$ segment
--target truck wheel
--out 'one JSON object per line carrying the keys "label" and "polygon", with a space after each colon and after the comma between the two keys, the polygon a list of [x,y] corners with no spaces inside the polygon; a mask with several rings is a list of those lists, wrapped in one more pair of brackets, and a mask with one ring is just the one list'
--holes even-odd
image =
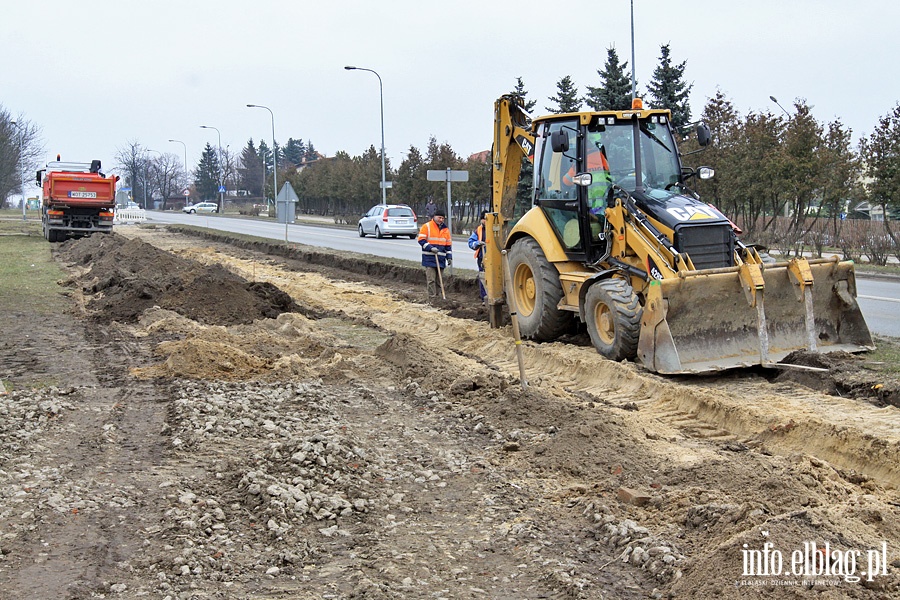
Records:
{"label": "truck wheel", "polygon": [[58,241],[57,236],[57,231],[53,229],[48,229],[47,234],[47,240],[52,243],[56,243]]}
{"label": "truck wheel", "polygon": [[637,352],[642,310],[637,297],[634,293],[630,284],[622,279],[614,278],[600,281],[592,285],[587,292],[584,302],[584,316],[592,343],[599,353],[610,360],[619,361],[625,359],[635,359]]}
{"label": "truck wheel", "polygon": [[573,321],[573,314],[556,308],[563,296],[558,270],[548,262],[540,246],[534,239],[524,238],[514,244],[509,253],[509,265],[512,281],[512,290],[507,290],[513,297],[518,315],[519,328],[523,338],[539,341],[552,341],[568,331]]}

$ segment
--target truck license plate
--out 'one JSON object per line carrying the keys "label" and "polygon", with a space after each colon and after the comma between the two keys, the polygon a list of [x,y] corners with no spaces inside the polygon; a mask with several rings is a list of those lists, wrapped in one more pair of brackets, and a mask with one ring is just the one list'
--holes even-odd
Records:
{"label": "truck license plate", "polygon": [[75,191],[69,191],[69,198],[97,198],[97,192]]}

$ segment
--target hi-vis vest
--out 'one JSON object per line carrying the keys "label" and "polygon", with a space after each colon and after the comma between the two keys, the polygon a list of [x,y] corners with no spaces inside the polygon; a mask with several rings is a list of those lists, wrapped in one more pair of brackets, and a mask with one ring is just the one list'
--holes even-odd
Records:
{"label": "hi-vis vest", "polygon": [[[485,225],[479,225],[475,231],[477,240],[480,242],[484,242],[484,235]],[[475,259],[477,264],[479,258],[483,253],[483,248],[484,247],[480,246],[475,249],[474,254]]]}
{"label": "hi-vis vest", "polygon": [[430,251],[430,246],[436,246],[443,253],[450,253],[451,249],[452,239],[449,227],[439,227],[433,220],[426,222],[421,228],[417,240],[422,248],[422,265],[428,267],[437,267],[440,261],[440,269],[445,267],[445,257],[441,256],[439,261],[436,255]]}
{"label": "hi-vis vest", "polygon": [[[433,220],[425,223],[420,230],[418,237],[419,242],[424,238],[427,244],[433,245],[441,247],[442,251],[449,250],[452,241],[449,228],[445,226],[441,229]],[[445,250],[444,246],[448,246]]]}

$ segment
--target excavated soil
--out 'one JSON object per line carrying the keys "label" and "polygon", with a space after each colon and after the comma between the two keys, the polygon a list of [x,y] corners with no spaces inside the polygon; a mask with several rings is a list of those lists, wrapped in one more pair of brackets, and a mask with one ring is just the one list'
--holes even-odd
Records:
{"label": "excavated soil", "polygon": [[631,364],[606,362],[589,347],[578,343],[522,344],[528,388],[522,388],[509,329],[490,330],[471,281],[449,280],[449,299],[436,305],[426,302],[422,270],[329,256],[321,251],[275,244],[234,244],[157,229],[134,230],[61,243],[55,254],[71,275],[60,284],[71,298],[71,312],[35,320],[15,304],[1,325],[0,378],[14,384],[0,406],[0,598],[586,598],[892,598],[900,594],[900,419],[896,382],[868,366],[865,357],[795,355],[790,361],[823,370],[743,371],[695,378],[662,378]]}

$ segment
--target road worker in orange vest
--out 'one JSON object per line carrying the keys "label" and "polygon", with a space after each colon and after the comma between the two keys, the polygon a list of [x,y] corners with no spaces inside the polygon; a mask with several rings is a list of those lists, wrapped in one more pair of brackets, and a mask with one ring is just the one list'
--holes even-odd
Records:
{"label": "road worker in orange vest", "polygon": [[470,249],[474,250],[474,255],[478,269],[478,280],[480,296],[482,303],[485,303],[486,294],[486,290],[484,282],[484,272],[485,270],[483,262],[484,254],[484,248],[486,244],[485,235],[486,211],[481,211],[480,216],[480,224],[477,226],[468,239],[467,243]]}
{"label": "road worker in orange vest", "polygon": [[437,209],[433,217],[422,226],[418,235],[418,242],[422,249],[422,264],[425,268],[428,299],[437,298],[439,294],[437,287],[438,267],[442,270],[448,265],[452,263],[452,240],[450,231],[445,222],[446,214],[443,209]]}

